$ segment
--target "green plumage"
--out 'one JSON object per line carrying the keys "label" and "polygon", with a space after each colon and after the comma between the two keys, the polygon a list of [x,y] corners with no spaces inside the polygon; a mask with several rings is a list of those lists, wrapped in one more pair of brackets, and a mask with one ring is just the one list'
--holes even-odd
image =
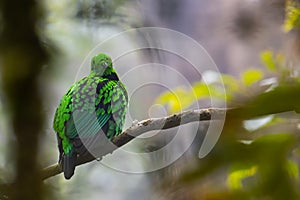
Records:
{"label": "green plumage", "polygon": [[[78,137],[79,139],[92,137],[102,132],[111,140],[122,132],[128,101],[127,91],[121,82],[112,66],[112,62],[110,57],[102,53],[101,53],[91,59],[91,72],[88,76],[73,84],[64,96],[63,96],[55,114],[53,126],[58,136],[58,145],[60,153],[60,159],[64,164],[64,170],[65,176],[68,180],[73,175],[75,167],[76,160],[78,156],[84,156],[78,146],[82,146],[82,144],[78,145]],[[88,150],[88,146],[84,148]]]}

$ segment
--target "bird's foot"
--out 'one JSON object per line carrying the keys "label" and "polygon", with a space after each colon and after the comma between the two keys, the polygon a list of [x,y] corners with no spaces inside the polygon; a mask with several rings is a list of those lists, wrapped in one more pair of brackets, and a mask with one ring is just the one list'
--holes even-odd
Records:
{"label": "bird's foot", "polygon": [[58,164],[60,169],[62,170],[63,168],[63,158],[64,154],[61,154],[59,157]]}

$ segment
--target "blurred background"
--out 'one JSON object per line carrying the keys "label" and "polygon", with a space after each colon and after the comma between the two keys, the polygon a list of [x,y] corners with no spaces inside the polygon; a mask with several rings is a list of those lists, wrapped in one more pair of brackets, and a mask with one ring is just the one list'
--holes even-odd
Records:
{"label": "blurred background", "polygon": [[[221,107],[238,108],[228,113],[222,134],[213,150],[204,159],[199,159],[198,153],[209,126],[215,126],[209,122],[194,123],[170,130],[150,132],[131,142],[99,162],[92,162],[76,168],[76,175],[69,182],[60,175],[54,176],[41,183],[41,196],[35,199],[132,199],[206,199],[300,199],[299,170],[299,135],[300,121],[298,116],[300,97],[299,59],[300,31],[300,2],[296,0],[201,0],[197,1],[163,0],[148,1],[144,0],[45,0],[38,3],[29,0],[32,5],[36,5],[35,24],[31,27],[47,57],[37,72],[27,76],[36,76],[37,93],[41,95],[40,107],[32,107],[43,114],[39,136],[37,140],[37,167],[41,169],[57,162],[58,154],[56,136],[52,127],[55,110],[61,98],[72,84],[88,74],[90,58],[100,52],[105,52],[112,56],[115,68],[128,90],[130,98],[125,127],[129,128],[134,120],[141,120],[153,117],[162,117],[186,110],[212,107]],[[14,54],[18,46],[8,54],[9,42],[2,43],[1,70],[0,114],[0,199],[9,199],[8,191],[16,192],[19,188],[11,189],[9,184],[18,179],[17,155],[20,149],[18,130],[14,119],[15,115],[9,94],[14,88],[6,87],[9,74],[17,75],[5,68],[16,69],[18,75],[21,70],[13,67]],[[198,53],[183,41],[173,41],[172,48],[192,57],[207,60],[206,66],[194,66],[179,55],[159,49],[136,48],[162,45],[168,39],[155,35],[149,35],[139,30],[132,33],[130,30],[144,27],[157,27],[170,29],[182,33],[204,48]],[[1,3],[0,22],[1,42],[6,41],[9,18],[6,3]],[[20,98],[15,98],[16,105],[22,104],[26,107],[28,102]],[[171,141],[175,142],[170,148],[164,149]],[[17,32],[20,26],[11,27]],[[148,153],[148,157],[141,154]],[[21,147],[27,149],[27,145]]]}

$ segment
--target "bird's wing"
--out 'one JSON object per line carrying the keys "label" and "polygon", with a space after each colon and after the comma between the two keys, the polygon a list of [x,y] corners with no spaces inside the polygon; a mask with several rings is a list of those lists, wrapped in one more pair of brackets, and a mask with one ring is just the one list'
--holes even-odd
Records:
{"label": "bird's wing", "polygon": [[111,116],[107,113],[105,113],[97,116],[95,112],[93,112],[82,110],[76,110],[72,113],[72,117],[67,121],[66,126],[66,134],[68,138],[72,139],[76,137],[85,138],[92,136],[97,134],[107,122]]}
{"label": "bird's wing", "polygon": [[72,102],[74,110],[70,118],[66,123],[66,136],[71,139],[76,137],[85,138],[95,135],[102,129],[106,135],[107,129],[107,124],[112,115],[112,107],[111,102],[115,92],[116,81],[111,81],[107,79],[101,79],[101,78],[97,80],[96,89],[95,87],[92,91],[84,88],[85,81],[76,92],[80,94],[78,97],[75,93],[72,97],[77,99]]}
{"label": "bird's wing", "polygon": [[120,134],[122,130],[124,124],[127,106],[128,104],[128,97],[127,92],[124,85],[119,81],[117,81],[114,87],[112,95],[111,103],[111,107],[112,119],[114,126],[109,127],[109,129],[107,135],[110,138],[112,138]]}
{"label": "bird's wing", "polygon": [[71,148],[72,150],[72,145],[67,137],[65,133],[65,124],[70,118],[72,111],[71,99],[71,95],[74,85],[72,85],[68,91],[62,98],[60,103],[56,111],[53,123],[53,127],[58,136],[58,138],[60,138],[59,142],[58,140],[60,147],[58,148],[63,148],[63,149],[65,153],[70,152]]}
{"label": "bird's wing", "polygon": [[127,92],[123,84],[119,81],[113,81],[106,79],[102,79],[98,82],[97,86],[95,98],[92,102],[95,107],[93,108],[92,112],[85,109],[83,109],[73,113],[72,118],[68,124],[67,129],[68,137],[71,138],[77,137],[79,133],[80,138],[87,138],[87,137],[95,135],[102,129],[103,133],[110,139],[121,133],[124,122],[128,100]]}

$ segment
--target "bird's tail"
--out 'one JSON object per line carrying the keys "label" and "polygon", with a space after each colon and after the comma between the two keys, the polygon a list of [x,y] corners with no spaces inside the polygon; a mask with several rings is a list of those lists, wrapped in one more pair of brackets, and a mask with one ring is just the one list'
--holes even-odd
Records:
{"label": "bird's tail", "polygon": [[64,155],[64,160],[63,167],[64,175],[65,179],[70,179],[74,174],[77,158],[77,154],[74,150],[74,149],[69,153]]}

